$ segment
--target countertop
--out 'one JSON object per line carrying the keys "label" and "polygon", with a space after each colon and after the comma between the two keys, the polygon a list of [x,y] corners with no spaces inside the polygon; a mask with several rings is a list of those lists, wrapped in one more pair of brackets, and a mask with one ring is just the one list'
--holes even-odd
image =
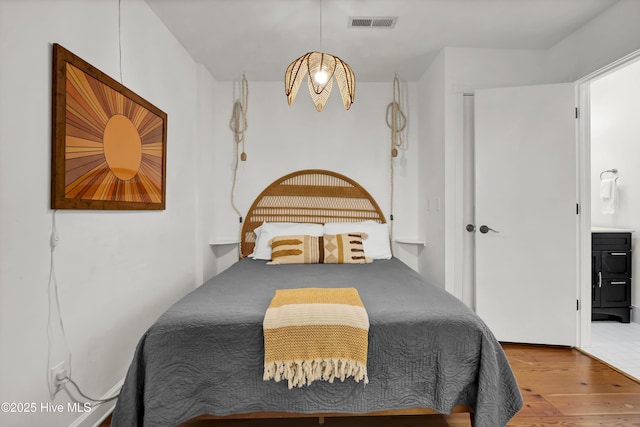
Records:
{"label": "countertop", "polygon": [[610,227],[592,226],[591,228],[591,232],[594,233],[621,233],[625,232],[627,233],[636,231],[632,229],[620,228]]}

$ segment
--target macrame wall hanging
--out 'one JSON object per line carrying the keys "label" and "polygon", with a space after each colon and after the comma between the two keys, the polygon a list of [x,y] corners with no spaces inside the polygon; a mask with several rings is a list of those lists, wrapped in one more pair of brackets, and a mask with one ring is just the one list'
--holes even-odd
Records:
{"label": "macrame wall hanging", "polygon": [[395,76],[393,82],[393,101],[387,106],[386,117],[386,123],[391,129],[391,157],[397,157],[398,153],[398,149],[402,147],[403,143],[402,136],[407,124],[407,120],[405,115],[401,108],[401,101],[400,97],[401,95],[399,79]]}
{"label": "macrame wall hanging", "polygon": [[245,75],[243,74],[241,81],[240,95],[240,99],[236,100],[233,106],[232,115],[229,125],[231,130],[234,132],[234,137],[236,144],[236,152],[240,152],[239,146],[241,145],[240,161],[246,161],[247,157],[245,150],[245,134],[247,127],[248,88],[248,83]]}
{"label": "macrame wall hanging", "polygon": [[244,73],[240,83],[240,99],[236,100],[233,106],[231,119],[228,125],[234,134],[234,154],[235,158],[232,184],[230,197],[231,205],[237,214],[239,219],[239,223],[242,223],[242,215],[235,203],[235,193],[238,173],[239,161],[247,161],[247,156],[245,149],[245,133],[247,129],[247,119],[248,97],[249,91],[248,82]]}
{"label": "macrame wall hanging", "polygon": [[386,112],[386,121],[387,125],[391,130],[390,183],[390,235],[393,239],[394,189],[394,161],[403,145],[403,134],[406,128],[407,122],[406,116],[402,110],[400,82],[396,75],[393,81],[393,101],[388,104]]}

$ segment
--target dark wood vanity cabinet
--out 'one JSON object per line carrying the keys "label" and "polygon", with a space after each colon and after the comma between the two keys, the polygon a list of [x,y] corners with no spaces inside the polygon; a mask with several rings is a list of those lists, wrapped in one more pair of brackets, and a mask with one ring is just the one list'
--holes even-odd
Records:
{"label": "dark wood vanity cabinet", "polygon": [[592,233],[592,320],[616,319],[624,323],[630,323],[632,266],[631,253],[631,232],[607,232],[605,233]]}

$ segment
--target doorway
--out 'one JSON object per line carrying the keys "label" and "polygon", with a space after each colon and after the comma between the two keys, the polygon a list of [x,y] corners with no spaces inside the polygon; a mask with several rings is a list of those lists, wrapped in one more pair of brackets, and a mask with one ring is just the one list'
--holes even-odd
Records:
{"label": "doorway", "polygon": [[[636,173],[637,161],[640,157],[640,126],[637,122],[638,107],[634,103],[640,93],[640,56],[637,52],[578,82],[581,109],[585,112],[580,131],[580,148],[583,152],[581,179],[585,210],[583,225],[583,239],[585,243],[580,260],[587,264],[584,252],[592,250],[587,244],[590,227],[595,226],[615,231],[632,231],[632,268],[640,265],[636,260],[640,259],[640,249],[634,244],[640,236],[640,198],[640,194],[635,188],[640,179],[640,174]],[[594,321],[583,314],[581,348],[587,352],[636,378],[640,377],[640,312],[631,309],[631,323],[621,323],[614,317]],[[631,273],[631,307],[640,306],[639,275],[636,268],[635,280]],[[611,198],[600,192],[601,180],[606,181],[611,178],[608,185],[612,187],[617,200],[613,204]],[[580,282],[591,291],[590,281],[585,272],[587,266],[582,265],[581,271],[585,280]],[[583,287],[582,296],[587,292]]]}

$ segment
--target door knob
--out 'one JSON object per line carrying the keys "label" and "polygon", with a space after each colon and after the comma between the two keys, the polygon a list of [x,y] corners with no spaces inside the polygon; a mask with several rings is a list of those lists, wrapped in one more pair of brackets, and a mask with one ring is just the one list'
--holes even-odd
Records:
{"label": "door knob", "polygon": [[466,228],[466,231],[470,232],[474,232],[476,228],[475,225],[471,224],[467,224],[465,228]]}
{"label": "door knob", "polygon": [[489,233],[487,232],[492,231],[496,233],[499,233],[499,231],[493,229],[485,225],[481,225],[483,226],[480,226],[479,231],[484,234]]}

